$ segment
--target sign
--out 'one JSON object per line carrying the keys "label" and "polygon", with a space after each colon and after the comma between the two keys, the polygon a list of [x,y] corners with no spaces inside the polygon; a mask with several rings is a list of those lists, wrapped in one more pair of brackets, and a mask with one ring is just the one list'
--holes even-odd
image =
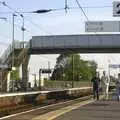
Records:
{"label": "sign", "polygon": [[103,22],[95,22],[89,21],[91,22],[86,22],[85,27],[85,31],[88,32],[99,32],[103,30]]}
{"label": "sign", "polygon": [[11,70],[12,69],[11,65],[5,64],[0,64],[0,70],[6,69]]}
{"label": "sign", "polygon": [[116,17],[120,17],[120,1],[114,1],[113,4],[113,16]]}
{"label": "sign", "polygon": [[120,21],[89,21],[85,23],[85,32],[120,32]]}
{"label": "sign", "polygon": [[44,74],[53,72],[50,70],[52,69],[40,69],[39,71]]}
{"label": "sign", "polygon": [[114,68],[112,69],[120,68],[120,64],[109,64],[109,68]]}

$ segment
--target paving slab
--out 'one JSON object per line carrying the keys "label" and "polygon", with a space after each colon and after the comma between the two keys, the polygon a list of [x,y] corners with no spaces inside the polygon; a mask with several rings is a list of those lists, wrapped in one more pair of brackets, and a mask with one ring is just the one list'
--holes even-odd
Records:
{"label": "paving slab", "polygon": [[84,106],[78,108],[64,114],[54,119],[55,120],[120,120],[120,102],[111,100],[112,101],[97,101],[93,103],[88,104]]}

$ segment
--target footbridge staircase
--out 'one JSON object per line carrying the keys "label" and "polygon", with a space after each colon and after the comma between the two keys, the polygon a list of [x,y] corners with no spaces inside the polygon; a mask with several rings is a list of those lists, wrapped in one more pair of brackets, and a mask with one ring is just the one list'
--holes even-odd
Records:
{"label": "footbridge staircase", "polygon": [[[22,64],[22,74],[23,90],[27,89],[26,88],[28,79],[27,68],[29,60],[30,56],[29,58],[28,51],[28,46],[27,42],[23,42],[25,43],[19,41],[15,41],[14,44],[14,50],[12,46],[13,45],[9,45],[9,46],[5,51],[1,57],[1,64],[7,64],[7,65],[12,67],[10,68],[17,67],[17,68],[20,67]],[[7,76],[9,72],[9,70],[7,69],[2,69],[1,72],[2,70],[2,75],[1,79],[2,77],[1,82],[2,80],[1,85],[1,86],[5,86],[1,88],[1,91],[7,91]],[[12,62],[14,61],[14,66],[12,66]]]}

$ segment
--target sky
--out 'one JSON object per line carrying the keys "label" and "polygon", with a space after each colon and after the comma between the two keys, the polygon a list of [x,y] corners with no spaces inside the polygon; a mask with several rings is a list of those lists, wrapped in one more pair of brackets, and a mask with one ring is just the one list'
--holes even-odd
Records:
{"label": "sky", "polygon": [[[85,22],[86,20],[83,14],[80,9],[69,9],[67,13],[65,13],[65,10],[61,10],[48,13],[44,14],[24,14],[25,20],[25,27],[27,30],[25,33],[25,40],[28,41],[33,37],[31,36],[42,35],[55,35],[60,34],[58,35],[69,34],[77,34],[84,33],[85,29]],[[118,18],[112,17],[112,8],[112,4],[113,0],[79,0],[79,1],[85,12],[89,20],[93,21],[96,20],[102,20],[100,21],[109,20],[120,20],[119,16]],[[5,0],[5,1],[11,8],[21,12],[28,12],[40,9],[55,9],[64,8],[64,1],[66,0]],[[2,5],[0,5],[0,17],[6,17],[8,21],[0,20],[0,54],[2,54],[4,50],[8,47],[12,40],[12,13],[13,11]],[[57,55],[35,55],[31,57],[29,66],[30,74],[34,74],[34,73],[38,74],[39,68],[44,68],[48,66],[48,61],[50,61],[51,65],[51,67],[54,67],[56,60]],[[103,69],[108,70],[108,61],[119,64],[120,54],[81,54],[82,58],[90,60],[94,60],[98,63],[99,69]],[[22,20],[19,15],[15,17],[15,25],[16,23],[15,32],[15,39],[17,40],[21,40],[22,42],[22,33],[20,28],[22,25]],[[68,0],[68,6],[78,8],[77,4],[76,4],[75,0]],[[89,8],[92,6],[111,6],[111,7],[97,8]],[[88,8],[83,8],[85,7],[89,7]],[[36,23],[34,24],[31,23]]]}

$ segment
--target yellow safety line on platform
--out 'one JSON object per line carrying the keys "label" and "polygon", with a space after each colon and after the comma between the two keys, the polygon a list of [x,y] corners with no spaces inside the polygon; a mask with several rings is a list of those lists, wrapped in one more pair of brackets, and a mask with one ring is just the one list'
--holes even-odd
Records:
{"label": "yellow safety line on platform", "polygon": [[94,102],[94,100],[87,100],[82,102],[66,107],[62,108],[58,110],[53,111],[42,115],[31,120],[52,120],[66,113],[78,108],[90,103]]}

